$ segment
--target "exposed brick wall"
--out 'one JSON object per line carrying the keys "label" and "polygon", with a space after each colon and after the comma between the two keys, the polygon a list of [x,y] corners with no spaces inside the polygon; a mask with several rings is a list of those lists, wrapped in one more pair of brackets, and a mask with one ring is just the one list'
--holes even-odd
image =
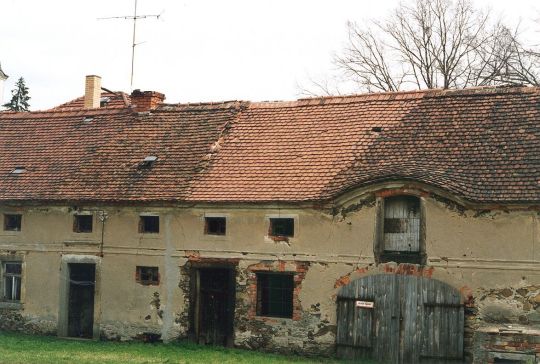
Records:
{"label": "exposed brick wall", "polygon": [[[299,297],[302,282],[309,268],[309,262],[294,262],[288,265],[283,261],[272,262],[268,261],[263,261],[263,262],[249,266],[248,269],[247,286],[247,290],[250,302],[250,307],[248,311],[248,318],[255,318],[257,315],[256,311],[257,309],[257,272],[294,272],[293,309],[292,319],[298,321],[301,317],[302,309]],[[273,321],[277,321],[273,318],[269,318],[259,317],[260,320]],[[294,270],[290,270],[292,267]]]}
{"label": "exposed brick wall", "polygon": [[133,110],[137,112],[143,112],[155,109],[158,105],[164,101],[165,95],[161,93],[153,91],[146,91],[134,90],[131,95],[131,99]]}

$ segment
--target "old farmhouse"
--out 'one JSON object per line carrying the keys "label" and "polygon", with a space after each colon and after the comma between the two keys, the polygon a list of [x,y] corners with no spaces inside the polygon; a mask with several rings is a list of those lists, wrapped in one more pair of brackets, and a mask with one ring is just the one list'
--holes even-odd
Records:
{"label": "old farmhouse", "polygon": [[64,336],[118,340],[190,338],[200,343],[351,358],[368,357],[391,363],[444,362],[536,362],[540,347],[540,88],[510,87],[389,93],[305,99],[289,102],[231,102],[187,104],[166,104],[162,93],[137,90],[130,94],[102,89],[99,76],[87,76],[85,96],[44,112],[0,112],[0,212],[3,225],[0,235],[0,329]]}

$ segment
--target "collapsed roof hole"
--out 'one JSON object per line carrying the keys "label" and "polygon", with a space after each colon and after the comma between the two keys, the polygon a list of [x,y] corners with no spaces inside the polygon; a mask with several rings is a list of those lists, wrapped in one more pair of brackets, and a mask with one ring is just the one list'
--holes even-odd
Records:
{"label": "collapsed roof hole", "polygon": [[107,106],[110,101],[110,97],[101,97],[100,100],[100,107],[104,107]]}
{"label": "collapsed roof hole", "polygon": [[371,130],[373,132],[379,133],[382,132],[382,127],[378,126],[374,126],[376,127],[372,127]]}
{"label": "collapsed roof hole", "polygon": [[86,116],[83,118],[83,122],[90,122],[94,120],[94,117],[92,116]]}

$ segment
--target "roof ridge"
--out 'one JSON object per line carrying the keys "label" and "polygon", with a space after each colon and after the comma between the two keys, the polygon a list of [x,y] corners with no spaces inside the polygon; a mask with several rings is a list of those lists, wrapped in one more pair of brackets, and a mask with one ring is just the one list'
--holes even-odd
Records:
{"label": "roof ridge", "polygon": [[188,109],[193,110],[199,109],[202,110],[218,109],[235,108],[239,108],[244,105],[248,105],[252,102],[249,101],[237,100],[229,100],[225,101],[212,102],[178,103],[163,103],[158,106],[156,110],[161,111],[175,111]]}
{"label": "roof ridge", "polygon": [[448,97],[457,96],[476,96],[494,94],[529,93],[540,92],[540,87],[534,86],[515,86],[480,86],[461,89],[443,89],[441,88],[433,89],[398,91],[378,92],[344,95],[335,95],[314,97],[300,98],[296,100],[288,101],[262,101],[250,103],[250,108],[271,108],[290,107],[313,106],[328,104],[352,103],[366,101],[413,100],[423,98]]}

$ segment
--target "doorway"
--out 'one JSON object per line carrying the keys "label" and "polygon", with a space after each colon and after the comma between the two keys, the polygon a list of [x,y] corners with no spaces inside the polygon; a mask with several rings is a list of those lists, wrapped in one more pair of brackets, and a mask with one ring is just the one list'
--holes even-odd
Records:
{"label": "doorway", "polygon": [[91,263],[68,263],[69,274],[68,305],[67,336],[81,338],[93,338],[94,314],[94,306],[96,265]]}
{"label": "doorway", "polygon": [[440,281],[423,277],[387,274],[379,274],[358,279],[343,287],[338,294],[337,303],[337,353],[341,358],[356,360],[362,358],[369,358],[380,362],[396,364],[437,363],[463,362],[464,311],[461,293],[454,288]]}
{"label": "doorway", "polygon": [[191,321],[191,327],[193,328],[195,341],[200,344],[231,346],[233,345],[233,332],[235,289],[234,269],[231,267],[203,267],[194,269],[192,280],[192,287],[195,294],[194,305],[194,310]]}

